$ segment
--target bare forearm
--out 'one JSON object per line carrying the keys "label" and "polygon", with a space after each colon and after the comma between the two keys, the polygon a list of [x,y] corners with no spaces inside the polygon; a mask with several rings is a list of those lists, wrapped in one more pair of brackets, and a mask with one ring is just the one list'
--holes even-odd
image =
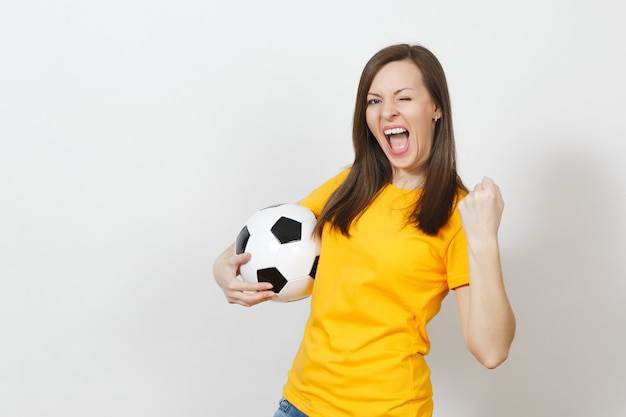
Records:
{"label": "bare forearm", "polygon": [[504,288],[497,237],[492,239],[475,242],[468,241],[469,268],[471,283],[467,289],[469,293],[469,303],[464,332],[468,348],[482,364],[489,368],[494,368],[506,359],[515,333],[515,318]]}

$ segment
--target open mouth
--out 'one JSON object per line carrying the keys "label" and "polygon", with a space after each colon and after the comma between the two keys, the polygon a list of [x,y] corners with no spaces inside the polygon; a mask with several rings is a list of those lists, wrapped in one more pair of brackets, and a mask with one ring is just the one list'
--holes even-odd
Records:
{"label": "open mouth", "polygon": [[390,149],[391,153],[396,155],[404,153],[408,149],[409,145],[409,133],[406,129],[399,127],[393,127],[395,128],[390,128],[383,131]]}

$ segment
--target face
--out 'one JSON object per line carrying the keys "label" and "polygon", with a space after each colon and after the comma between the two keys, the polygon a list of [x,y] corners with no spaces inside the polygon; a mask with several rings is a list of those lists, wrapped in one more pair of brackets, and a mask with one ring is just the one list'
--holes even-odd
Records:
{"label": "face", "polygon": [[393,167],[393,184],[405,188],[417,188],[423,185],[424,178],[424,169],[431,152],[436,119],[440,118],[440,109],[435,105],[422,81],[422,74],[416,64],[409,60],[391,62],[382,67],[374,78],[367,96],[366,121],[369,128],[377,140]]}

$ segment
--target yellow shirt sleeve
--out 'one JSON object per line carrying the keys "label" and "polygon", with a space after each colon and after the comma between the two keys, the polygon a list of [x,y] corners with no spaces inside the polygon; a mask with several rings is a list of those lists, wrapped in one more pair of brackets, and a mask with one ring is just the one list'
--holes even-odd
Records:
{"label": "yellow shirt sleeve", "polygon": [[470,283],[468,261],[467,244],[464,231],[461,226],[458,231],[451,241],[447,249],[445,263],[446,261],[447,280],[449,289],[454,289]]}

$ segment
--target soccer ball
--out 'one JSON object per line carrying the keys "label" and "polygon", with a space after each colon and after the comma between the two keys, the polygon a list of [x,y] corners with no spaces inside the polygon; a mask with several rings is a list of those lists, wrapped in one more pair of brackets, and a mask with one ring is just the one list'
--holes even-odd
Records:
{"label": "soccer ball", "polygon": [[307,208],[297,204],[282,204],[259,210],[250,217],[236,237],[235,250],[237,254],[248,252],[252,255],[248,262],[240,266],[240,275],[244,282],[270,282],[273,286],[273,291],[278,294],[272,300],[284,302],[299,300],[307,297],[311,294],[319,258],[319,243],[311,234],[316,222],[316,216]]}

